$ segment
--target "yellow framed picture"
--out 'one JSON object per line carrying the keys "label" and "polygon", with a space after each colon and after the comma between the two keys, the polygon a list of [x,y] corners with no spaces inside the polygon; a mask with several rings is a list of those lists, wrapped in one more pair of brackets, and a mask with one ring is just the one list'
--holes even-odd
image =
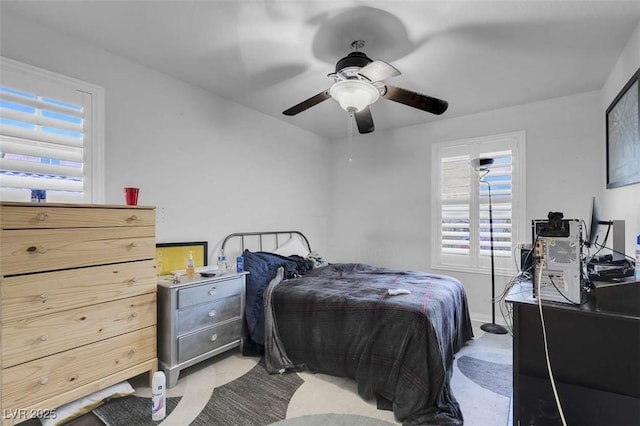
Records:
{"label": "yellow framed picture", "polygon": [[167,275],[174,271],[181,270],[185,270],[190,251],[193,255],[195,267],[207,266],[208,250],[208,244],[205,240],[201,242],[190,242],[160,243],[156,244],[157,275]]}

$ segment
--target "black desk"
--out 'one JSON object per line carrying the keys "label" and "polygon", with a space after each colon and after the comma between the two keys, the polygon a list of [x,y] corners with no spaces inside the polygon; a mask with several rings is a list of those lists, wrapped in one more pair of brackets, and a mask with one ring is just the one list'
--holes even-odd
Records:
{"label": "black desk", "polygon": [[[594,426],[640,425],[640,316],[597,311],[593,299],[584,304],[579,306],[543,301],[543,311],[551,365],[567,425]],[[541,324],[537,301],[531,297],[531,282],[524,282],[513,287],[506,300],[513,305],[513,425],[561,425],[547,370]]]}

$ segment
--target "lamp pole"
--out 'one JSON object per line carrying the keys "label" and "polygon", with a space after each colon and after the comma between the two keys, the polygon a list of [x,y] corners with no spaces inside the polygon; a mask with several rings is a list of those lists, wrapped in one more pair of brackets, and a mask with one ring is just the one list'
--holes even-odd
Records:
{"label": "lamp pole", "polygon": [[490,171],[486,172],[479,181],[487,184],[488,188],[489,204],[489,217],[490,239],[491,265],[491,271],[492,293],[491,297],[492,315],[492,322],[483,324],[481,326],[481,330],[494,334],[505,334],[508,332],[506,328],[501,325],[495,323],[495,277],[494,254],[493,220],[492,209],[492,205],[491,186],[489,182],[483,180],[484,176]]}

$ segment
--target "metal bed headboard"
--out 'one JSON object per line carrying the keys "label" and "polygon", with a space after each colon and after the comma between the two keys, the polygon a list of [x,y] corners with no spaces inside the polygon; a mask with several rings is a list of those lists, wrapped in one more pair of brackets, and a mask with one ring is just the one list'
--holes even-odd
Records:
{"label": "metal bed headboard", "polygon": [[221,247],[222,252],[226,254],[226,247],[229,241],[235,239],[240,239],[241,247],[241,251],[244,252],[245,248],[245,237],[258,237],[258,245],[259,251],[264,251],[263,244],[263,236],[270,236],[274,237],[275,243],[274,249],[279,246],[279,237],[287,235],[289,240],[295,235],[301,237],[310,252],[311,250],[311,246],[306,236],[301,231],[264,231],[260,232],[249,232],[233,233],[226,236],[223,241]]}

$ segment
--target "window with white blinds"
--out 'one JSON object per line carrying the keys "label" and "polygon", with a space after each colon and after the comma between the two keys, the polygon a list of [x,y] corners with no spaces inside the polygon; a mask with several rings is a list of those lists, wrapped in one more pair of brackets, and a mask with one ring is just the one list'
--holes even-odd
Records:
{"label": "window with white blinds", "polygon": [[47,201],[60,202],[101,202],[103,198],[103,146],[102,118],[104,90],[96,86],[1,57],[0,96],[0,199],[14,201],[29,201],[32,189],[47,190]]}
{"label": "window with white blinds", "polygon": [[[432,147],[432,177],[434,184],[432,191],[432,268],[471,271],[489,271],[492,235],[496,271],[510,274],[514,267],[512,256],[514,246],[525,239],[524,172],[525,132],[516,132],[507,134],[436,144]],[[490,158],[494,161],[487,174],[472,169],[470,161],[476,158]],[[489,192],[491,196],[491,212],[489,208]],[[490,223],[490,212],[493,219]]]}

